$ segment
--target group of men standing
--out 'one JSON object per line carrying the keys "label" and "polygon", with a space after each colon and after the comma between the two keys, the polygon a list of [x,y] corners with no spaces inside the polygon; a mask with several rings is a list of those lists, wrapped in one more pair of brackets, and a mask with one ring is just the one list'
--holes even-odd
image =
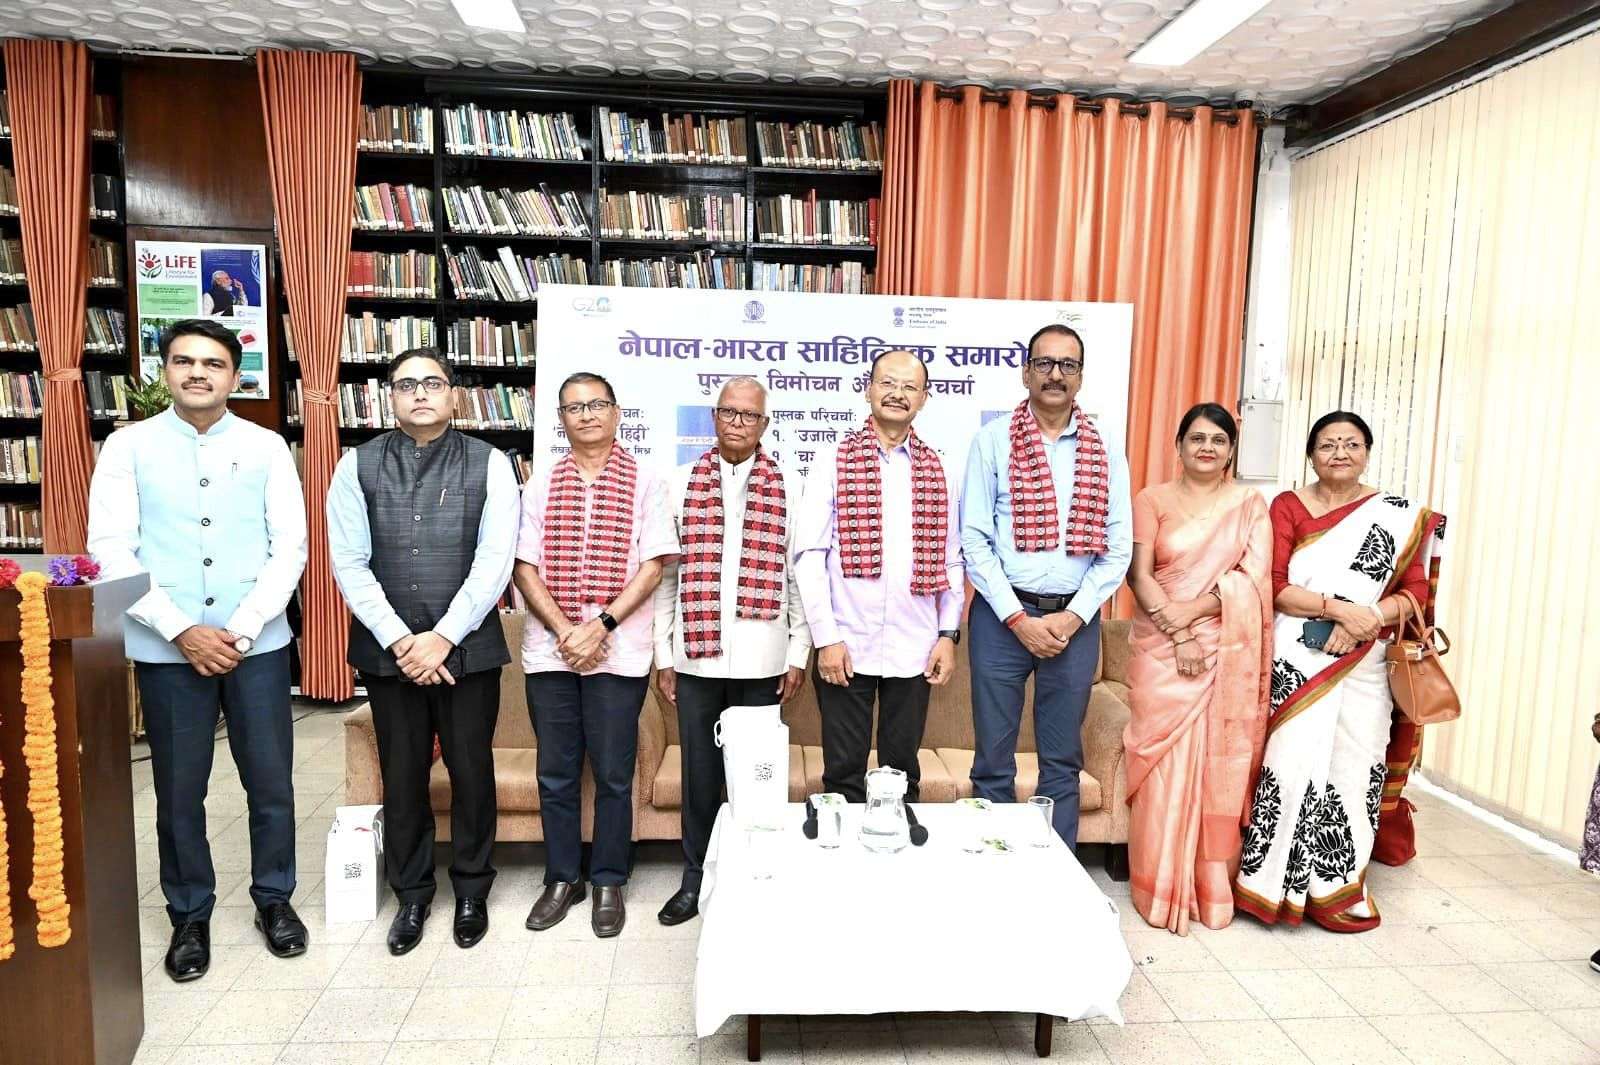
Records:
{"label": "group of men standing", "polygon": [[[580,836],[580,777],[586,759],[594,775],[591,927],[604,938],[624,928],[639,717],[653,665],[660,693],[676,707],[682,760],[684,874],[658,920],[676,925],[697,915],[703,863],[725,783],[713,727],[726,708],[787,702],[800,688],[811,655],[822,723],[825,789],[862,802],[869,754],[908,775],[908,800],[919,797],[919,754],[931,689],[954,677],[967,577],[980,593],[971,616],[976,795],[1014,802],[1015,756],[1026,678],[1038,671],[1035,706],[1041,793],[1055,799],[1055,828],[1075,845],[1082,723],[1098,657],[1098,611],[1120,582],[1132,555],[1127,469],[1076,404],[1085,359],[1081,337],[1055,324],[1030,339],[1022,403],[978,432],[962,485],[912,427],[928,399],[928,371],[912,352],[885,351],[871,365],[866,422],[817,459],[801,492],[761,444],[768,423],[765,389],[752,377],[728,381],[713,408],[717,443],[668,481],[616,442],[620,411],[612,385],[596,373],[573,374],[555,401],[571,451],[520,492],[505,455],[449,427],[454,368],[433,348],[406,351],[388,366],[396,427],[342,457],[326,497],[328,540],[335,577],[353,616],[348,657],[370,695],[383,781],[388,878],[399,903],[387,940],[396,955],[419,943],[435,891],[429,775],[435,735],[451,782],[451,865],[456,943],[471,948],[486,934],[496,812],[492,742],[508,648],[493,607],[512,580],[531,612],[519,650],[532,726],[547,858],[544,887],[525,925],[548,930],[586,895]],[[159,344],[174,407],[107,440],[91,489],[90,546],[110,578],[148,571],[153,585],[126,620],[153,756],[162,883],[174,929],[165,967],[177,981],[205,974],[215,885],[205,834],[204,801],[219,708],[248,798],[257,925],[276,955],[303,953],[307,932],[289,902],[295,885],[286,607],[307,555],[299,483],[283,440],[226,412],[241,353],[231,331],[195,320],[169,327]]]}

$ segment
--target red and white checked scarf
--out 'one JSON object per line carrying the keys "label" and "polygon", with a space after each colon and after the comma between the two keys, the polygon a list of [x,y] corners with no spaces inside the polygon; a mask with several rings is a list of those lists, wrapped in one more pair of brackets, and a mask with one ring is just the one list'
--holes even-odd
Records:
{"label": "red and white checked scarf", "polygon": [[[725,514],[718,451],[713,447],[702,456],[691,471],[684,500],[681,535],[683,555],[679,589],[686,657],[693,659],[710,658],[721,655],[721,584]],[[787,517],[785,485],[780,467],[760,448],[753,454],[743,525],[743,537],[736,596],[736,613],[739,618],[769,620],[779,616],[784,586]]]}
{"label": "red and white checked scarf", "polygon": [[[873,419],[869,417],[864,427],[846,436],[838,448],[836,464],[836,517],[842,575],[851,578],[876,579],[881,576],[883,538],[881,472],[878,441]],[[943,468],[937,453],[911,432],[907,440],[912,459],[912,511],[913,571],[910,589],[913,595],[932,595],[950,589],[946,567],[948,520],[948,494]]]}
{"label": "red and white checked scarf", "polygon": [[[1053,551],[1058,547],[1059,531],[1058,508],[1052,472],[1029,401],[1025,399],[1014,411],[1010,425],[1010,484],[1016,550],[1027,552]],[[1071,555],[1098,555],[1107,551],[1106,526],[1109,507],[1109,463],[1103,441],[1092,421],[1075,402],[1071,415],[1077,419],[1077,445],[1072,506],[1068,519],[1066,552]]]}
{"label": "red and white checked scarf", "polygon": [[627,565],[633,530],[633,508],[638,469],[636,460],[622,446],[614,444],[605,467],[593,485],[594,499],[585,516],[585,487],[571,455],[565,457],[552,469],[544,515],[543,580],[563,614],[571,621],[581,621],[584,603],[610,603],[624,589],[628,578]]}

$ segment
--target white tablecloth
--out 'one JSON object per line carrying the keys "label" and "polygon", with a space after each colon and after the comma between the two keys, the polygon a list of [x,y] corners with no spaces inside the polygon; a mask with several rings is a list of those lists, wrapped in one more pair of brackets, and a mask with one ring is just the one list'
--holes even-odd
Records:
{"label": "white tablecloth", "polygon": [[784,830],[762,850],[760,860],[773,874],[769,880],[754,878],[747,834],[733,825],[726,804],[718,817],[705,864],[695,990],[697,1034],[711,1035],[730,1017],[743,1014],[831,1015],[931,1011],[1008,1011],[1052,1014],[1070,1019],[1101,1015],[1121,1023],[1118,1001],[1134,968],[1119,926],[1118,911],[1059,839],[1049,848],[1033,848],[1026,841],[1040,815],[1024,805],[998,805],[988,813],[994,833],[1013,843],[1014,852],[971,854],[961,850],[962,809],[948,804],[917,804],[917,816],[931,832],[927,844],[887,855],[868,852],[855,838],[862,806],[849,807],[840,848],[825,850],[803,836],[804,804],[793,804]]}

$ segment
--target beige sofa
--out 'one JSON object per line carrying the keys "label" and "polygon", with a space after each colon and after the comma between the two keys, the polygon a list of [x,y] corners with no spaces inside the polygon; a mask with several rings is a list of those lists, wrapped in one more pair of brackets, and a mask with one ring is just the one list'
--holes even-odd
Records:
{"label": "beige sofa", "polygon": [[[1129,817],[1122,740],[1129,714],[1126,678],[1129,624],[1123,620],[1103,624],[1101,658],[1084,727],[1084,767],[1080,787],[1080,843],[1108,844],[1107,863],[1114,876],[1125,876]],[[520,662],[514,660],[503,669],[499,718],[494,741],[499,841],[538,841],[543,839],[536,771],[536,743],[529,719]],[[634,839],[678,840],[683,787],[675,708],[651,688],[641,713],[634,790]],[[965,655],[952,684],[933,690],[921,756],[923,802],[946,802],[971,794],[970,772],[975,744]],[[821,789],[822,761],[819,712],[810,678],[783,713],[791,731],[790,796],[795,802]],[[346,803],[381,803],[382,789],[370,708],[363,705],[346,718]],[[1038,772],[1032,720],[1032,684],[1030,680],[1019,739],[1017,794],[1020,801],[1034,794]],[[429,782],[438,840],[449,839],[449,782],[442,762],[436,762]],[[592,838],[594,782],[586,765],[582,785],[583,837]],[[525,614],[501,613],[507,639],[513,650],[519,646]]]}

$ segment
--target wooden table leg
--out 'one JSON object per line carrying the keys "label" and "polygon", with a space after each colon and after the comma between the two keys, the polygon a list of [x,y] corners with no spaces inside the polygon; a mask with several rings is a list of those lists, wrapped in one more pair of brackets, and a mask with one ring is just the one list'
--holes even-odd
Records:
{"label": "wooden table leg", "polygon": [[1040,1013],[1036,1015],[1035,1042],[1036,1055],[1041,1058],[1049,1057],[1052,1049],[1053,1023],[1053,1015]]}
{"label": "wooden table leg", "polygon": [[753,1062],[760,1062],[762,1053],[761,1015],[747,1015],[747,1060]]}

